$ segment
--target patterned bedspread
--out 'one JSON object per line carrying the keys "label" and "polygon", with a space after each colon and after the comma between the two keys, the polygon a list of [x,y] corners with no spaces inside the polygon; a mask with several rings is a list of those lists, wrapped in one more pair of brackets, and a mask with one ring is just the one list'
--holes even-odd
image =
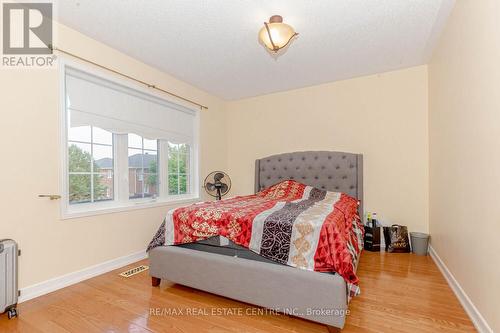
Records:
{"label": "patterned bedspread", "polygon": [[355,273],[359,255],[362,249],[363,228],[357,212],[358,200],[342,193],[325,191],[290,180],[286,180],[254,195],[236,197],[220,201],[199,203],[171,210],[148,247],[148,251],[157,246],[172,245],[193,242],[220,235],[269,259],[279,263],[307,270],[323,272],[336,272],[344,278],[348,285],[348,293],[350,297],[359,294],[358,279]]}

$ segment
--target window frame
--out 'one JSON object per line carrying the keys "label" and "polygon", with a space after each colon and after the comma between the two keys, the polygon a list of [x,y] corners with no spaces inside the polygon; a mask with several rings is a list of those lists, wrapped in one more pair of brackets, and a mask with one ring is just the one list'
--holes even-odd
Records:
{"label": "window frame", "polygon": [[[190,194],[168,195],[168,177],[168,169],[168,142],[164,140],[158,140],[158,171],[159,182],[157,198],[149,198],[129,199],[128,187],[129,183],[128,177],[128,145],[127,134],[113,134],[113,165],[114,190],[113,200],[101,201],[90,203],[82,203],[73,205],[69,204],[68,136],[68,115],[66,101],[66,94],[65,73],[67,67],[75,68],[101,78],[106,79],[163,100],[179,104],[176,100],[169,99],[163,94],[158,93],[137,84],[95,68],[66,58],[62,56],[59,60],[59,87],[60,99],[59,103],[60,123],[60,143],[61,179],[60,183],[61,203],[61,219],[67,219],[141,209],[196,202],[200,201],[200,196],[199,143],[199,127],[200,115],[197,109],[194,118],[194,131],[192,141],[187,143],[190,147],[190,163],[189,167],[190,175],[189,185],[191,190]],[[121,155],[127,158],[117,158]],[[160,156],[166,156],[163,160]]]}

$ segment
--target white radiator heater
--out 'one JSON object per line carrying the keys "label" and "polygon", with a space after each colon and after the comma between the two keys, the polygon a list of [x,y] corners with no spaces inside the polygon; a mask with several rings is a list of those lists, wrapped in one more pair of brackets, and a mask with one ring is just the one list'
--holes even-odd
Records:
{"label": "white radiator heater", "polygon": [[10,319],[17,316],[17,310],[16,308],[18,300],[18,254],[19,256],[18,246],[15,241],[8,239],[0,240],[0,313],[7,312],[8,318]]}

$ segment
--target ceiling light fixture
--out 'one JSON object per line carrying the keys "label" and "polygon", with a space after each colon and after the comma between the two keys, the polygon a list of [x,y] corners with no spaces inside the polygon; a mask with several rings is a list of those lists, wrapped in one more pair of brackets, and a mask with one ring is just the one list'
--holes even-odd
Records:
{"label": "ceiling light fixture", "polygon": [[281,49],[287,46],[294,37],[298,35],[290,25],[283,23],[283,18],[279,15],[274,15],[269,18],[269,23],[265,22],[264,21],[264,25],[259,32],[259,38],[266,47],[273,52],[276,53]]}

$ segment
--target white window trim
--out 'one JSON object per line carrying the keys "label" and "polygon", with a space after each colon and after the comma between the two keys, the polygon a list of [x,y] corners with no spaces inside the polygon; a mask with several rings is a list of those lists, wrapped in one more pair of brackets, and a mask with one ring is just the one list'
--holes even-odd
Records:
{"label": "white window trim", "polygon": [[[162,164],[160,161],[160,180],[159,190],[166,194],[155,199],[147,198],[140,200],[128,200],[128,186],[128,160],[119,162],[115,157],[126,152],[124,156],[128,156],[128,149],[127,140],[122,138],[118,135],[114,134],[113,154],[115,166],[114,173],[114,200],[110,201],[73,205],[69,204],[68,182],[67,125],[67,118],[65,78],[65,68],[69,66],[134,89],[167,101],[179,104],[179,102],[168,98],[163,94],[158,93],[147,88],[109,74],[92,67],[61,56],[58,60],[59,64],[60,124],[60,141],[61,179],[60,184],[61,202],[60,209],[61,219],[68,219],[142,209],[158,207],[170,207],[176,205],[200,202],[199,163],[199,133],[200,115],[198,110],[195,114],[195,128],[193,140],[190,144],[190,185],[191,193],[186,195],[168,195],[168,178],[162,178],[161,173],[167,173],[166,169],[161,168]],[[158,154],[164,153],[159,146]],[[163,145],[168,147],[168,143]]]}

